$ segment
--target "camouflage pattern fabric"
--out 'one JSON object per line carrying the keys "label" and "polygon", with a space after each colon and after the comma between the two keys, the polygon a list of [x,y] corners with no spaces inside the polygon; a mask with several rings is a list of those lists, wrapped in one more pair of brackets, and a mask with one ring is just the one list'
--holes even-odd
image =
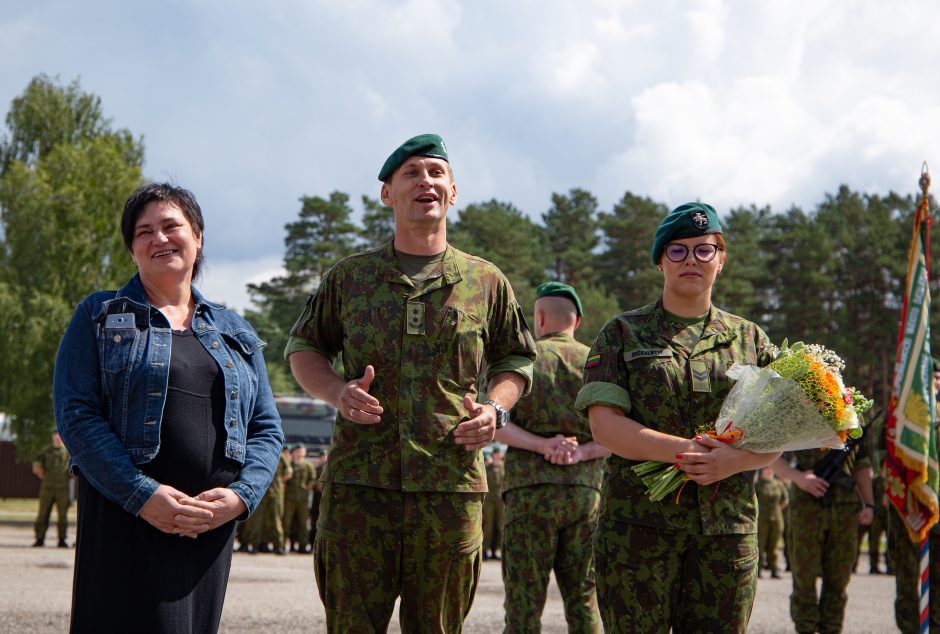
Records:
{"label": "camouflage pattern fabric", "polygon": [[284,504],[284,475],[292,472],[291,462],[281,454],[273,479],[256,511],[245,525],[244,534],[247,543],[254,546],[271,543],[276,551],[283,548],[285,539],[283,526]]}
{"label": "camouflage pattern fabric", "polygon": [[314,549],[314,565],[319,595],[326,609],[328,634],[360,634],[386,632],[397,597],[402,597],[399,611],[401,632],[428,634],[460,633],[478,584],[482,561],[480,528],[483,502],[483,494],[436,492],[407,492],[338,483],[325,483]]}
{"label": "camouflage pattern fabric", "polygon": [[494,553],[502,548],[503,536],[503,528],[504,506],[502,498],[502,485],[504,474],[504,465],[493,463],[486,466],[488,492],[485,496],[482,519],[483,541],[483,548],[484,554],[488,551]]}
{"label": "camouflage pattern fabric", "polygon": [[[920,547],[911,540],[903,522],[893,505],[889,505],[888,514],[889,549],[895,574],[896,596],[894,604],[896,624],[902,634],[919,634],[920,630],[919,614],[919,565]],[[933,526],[930,532],[929,575],[930,590],[929,621],[930,631],[940,631],[940,571],[940,524]]]}
{"label": "camouflage pattern fabric", "polygon": [[[824,634],[841,632],[847,600],[847,589],[857,551],[858,523],[857,516],[862,506],[854,487],[853,473],[859,468],[869,466],[867,444],[857,445],[843,466],[843,474],[830,485],[827,495],[831,502],[830,506],[824,507],[819,500],[798,488],[794,488],[790,503],[790,561],[793,585],[790,604],[791,617],[798,632],[817,632]],[[817,450],[791,452],[797,468],[803,471],[811,469],[828,454]],[[821,578],[820,592],[817,596],[817,578]]]}
{"label": "camouflage pattern fabric", "polygon": [[308,545],[310,512],[310,485],[314,482],[315,472],[313,465],[305,461],[300,463],[291,462],[293,477],[286,482],[283,525],[286,538],[304,549]]}
{"label": "camouflage pattern fabric", "polygon": [[64,446],[58,448],[50,444],[37,454],[33,462],[43,467],[43,475],[40,486],[39,499],[39,510],[34,525],[34,531],[37,542],[44,542],[53,506],[55,506],[57,515],[57,534],[60,542],[67,538],[67,514],[70,503],[68,484],[68,478],[69,454]]}
{"label": "camouflage pattern fabric", "polygon": [[545,604],[549,575],[553,571],[563,599],[568,631],[572,633],[599,634],[602,629],[596,594],[592,538],[598,515],[600,492],[594,487],[571,485],[538,484],[513,489],[505,493],[505,515],[502,571],[506,595],[504,600],[506,633],[538,633],[541,629],[541,617]]}
{"label": "camouflage pattern fabric", "polygon": [[702,632],[745,633],[756,591],[758,558],[756,534],[735,534],[706,536],[601,519],[595,534],[594,546],[597,587],[604,630],[609,634],[643,633],[648,634],[667,634],[671,627],[674,632]]}
{"label": "camouflage pattern fabric", "polygon": [[787,505],[789,497],[786,484],[779,479],[758,479],[755,485],[758,499],[758,546],[761,556],[767,563],[768,568],[773,572],[778,572],[777,559],[777,551],[784,523],[783,507]]}
{"label": "camouflage pattern fabric", "polygon": [[[596,551],[598,596],[607,631],[666,631],[671,624],[678,631],[743,631],[749,618],[757,571],[756,519],[757,509],[753,472],[738,473],[710,486],[687,486],[677,501],[650,502],[642,481],[631,469],[638,463],[613,455],[607,459],[595,547],[603,547],[604,573],[601,569],[601,553]],[[598,334],[585,366],[584,384],[574,406],[583,414],[593,404],[615,407],[650,429],[689,439],[712,424],[734,382],[725,374],[734,362],[762,366],[771,362],[767,337],[757,325],[712,306],[699,325],[670,319],[659,302],[613,317]],[[719,614],[728,624],[718,625],[712,621]],[[679,546],[672,552],[670,539]],[[682,597],[681,606],[672,597]]]}
{"label": "camouflage pattern fabric", "polygon": [[327,274],[290,333],[330,360],[341,354],[346,381],[361,377],[367,365],[375,367],[375,377],[369,389],[385,409],[380,424],[362,425],[349,421],[338,411],[328,462],[322,480],[406,491],[486,492],[486,482],[482,451],[468,452],[454,442],[453,429],[469,417],[462,403],[465,394],[477,397],[477,385],[501,371],[517,371],[529,380],[536,347],[507,280],[491,263],[448,246],[437,272],[416,286],[399,268],[391,244],[341,260]]}
{"label": "camouflage pattern fabric", "polygon": [[[588,419],[577,414],[574,408],[574,400],[583,383],[583,368],[590,348],[564,333],[551,333],[540,337],[537,342],[538,355],[534,367],[531,393],[519,401],[512,411],[512,422],[533,434],[549,437],[559,434],[576,437],[579,443],[584,444],[593,440]],[[504,491],[536,484],[580,485],[600,489],[603,474],[604,460],[590,460],[571,465],[553,465],[540,454],[510,447],[505,458],[505,470]]]}
{"label": "camouflage pattern fabric", "polygon": [[[660,302],[616,316],[606,324],[595,340],[584,375],[584,385],[576,401],[577,410],[584,413],[590,405],[599,404],[619,408],[629,417],[654,430],[689,439],[713,423],[734,382],[725,374],[734,362],[764,366],[772,360],[766,350],[768,339],[759,326],[712,306],[700,337],[691,349],[680,344],[681,330],[670,324]],[[710,486],[687,486],[677,503],[650,502],[640,477],[631,470],[637,463],[612,454],[607,460],[604,483],[607,498],[602,519],[707,535],[756,533],[757,508],[753,472],[739,473]],[[707,385],[708,391],[693,391],[692,364],[701,368],[706,376],[698,385]]]}

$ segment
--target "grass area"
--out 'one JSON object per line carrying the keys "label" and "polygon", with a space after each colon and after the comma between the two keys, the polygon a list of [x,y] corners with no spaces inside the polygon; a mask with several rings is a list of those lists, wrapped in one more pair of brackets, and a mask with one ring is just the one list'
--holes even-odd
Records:
{"label": "grass area", "polygon": [[[20,520],[34,520],[38,512],[39,506],[38,498],[0,498],[0,521]],[[69,508],[68,517],[69,521],[76,521],[75,511],[76,507],[73,503]],[[57,517],[55,509],[53,508],[50,519],[50,523],[54,523]]]}

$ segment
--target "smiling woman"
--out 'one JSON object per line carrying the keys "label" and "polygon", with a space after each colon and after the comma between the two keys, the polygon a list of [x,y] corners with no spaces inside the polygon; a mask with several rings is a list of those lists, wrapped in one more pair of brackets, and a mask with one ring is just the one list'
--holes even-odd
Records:
{"label": "smiling woman", "polygon": [[121,221],[121,233],[139,272],[121,290],[94,292],[79,305],[60,344],[55,367],[54,396],[57,427],[71,455],[78,486],[78,525],[71,632],[214,632],[218,628],[230,566],[235,520],[254,511],[272,478],[283,438],[261,351],[263,343],[247,322],[221,305],[206,300],[192,284],[201,264],[204,226],[201,208],[189,191],[164,183],[141,186],[127,199]]}
{"label": "smiling woman", "polygon": [[[576,408],[588,414],[594,438],[614,453],[608,460],[602,493],[601,512],[594,538],[598,599],[606,632],[691,631],[745,632],[756,587],[757,560],[755,488],[752,470],[770,463],[780,454],[758,454],[729,447],[698,433],[712,425],[733,382],[725,372],[735,362],[762,366],[769,362],[768,339],[759,326],[711,305],[712,287],[725,262],[726,253],[717,214],[710,205],[690,203],[674,209],[658,227],[652,250],[652,261],[663,272],[663,295],[657,303],[613,317],[598,335],[588,359]],[[646,460],[674,463],[696,484],[675,501],[653,502],[634,466]]]}

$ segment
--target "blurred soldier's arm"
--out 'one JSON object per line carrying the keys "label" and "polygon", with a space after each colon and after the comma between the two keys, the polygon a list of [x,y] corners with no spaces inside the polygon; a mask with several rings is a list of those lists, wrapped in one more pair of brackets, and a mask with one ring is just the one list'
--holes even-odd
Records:
{"label": "blurred soldier's arm", "polygon": [[545,458],[554,464],[569,465],[591,460],[608,457],[612,452],[596,441],[590,441],[590,442],[578,445],[573,452],[567,452],[556,449],[551,456]]}
{"label": "blurred soldier's arm", "polygon": [[861,526],[867,526],[871,524],[874,516],[874,499],[872,483],[872,468],[868,465],[864,465],[856,468],[853,476],[855,480],[857,490],[864,505],[863,509],[858,513],[858,521]]}
{"label": "blurred soldier's arm", "polygon": [[579,447],[575,437],[566,437],[560,433],[552,437],[544,437],[529,431],[510,421],[505,427],[496,431],[495,439],[512,447],[542,454],[548,461],[557,449],[565,453],[572,453]]}
{"label": "blurred soldier's arm", "polygon": [[[792,481],[797,487],[813,496],[818,498],[824,495],[829,488],[829,484],[826,480],[815,475],[812,470],[802,471],[790,465],[789,461],[784,457],[780,457],[770,465],[776,475],[783,479]],[[869,492],[870,490],[870,479],[869,481]]]}
{"label": "blurred soldier's arm", "polygon": [[37,461],[32,463],[32,473],[37,476],[40,480],[43,479],[44,473],[44,468],[40,462]]}

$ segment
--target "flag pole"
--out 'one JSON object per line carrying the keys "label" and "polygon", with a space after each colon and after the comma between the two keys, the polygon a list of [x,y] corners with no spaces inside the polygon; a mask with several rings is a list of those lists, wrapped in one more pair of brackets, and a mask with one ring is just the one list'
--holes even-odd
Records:
{"label": "flag pole", "polygon": [[[926,634],[929,630],[930,592],[930,572],[929,568],[930,548],[929,531],[925,531],[920,544],[919,576],[920,618],[920,634]],[[929,235],[931,220],[929,209],[928,189],[931,181],[926,161],[924,162],[922,168],[919,184],[922,194],[922,200],[918,207],[917,222],[925,222],[925,265],[928,282],[930,261],[929,252],[930,244]],[[930,431],[935,434],[935,411],[931,411],[931,418],[933,424]]]}

